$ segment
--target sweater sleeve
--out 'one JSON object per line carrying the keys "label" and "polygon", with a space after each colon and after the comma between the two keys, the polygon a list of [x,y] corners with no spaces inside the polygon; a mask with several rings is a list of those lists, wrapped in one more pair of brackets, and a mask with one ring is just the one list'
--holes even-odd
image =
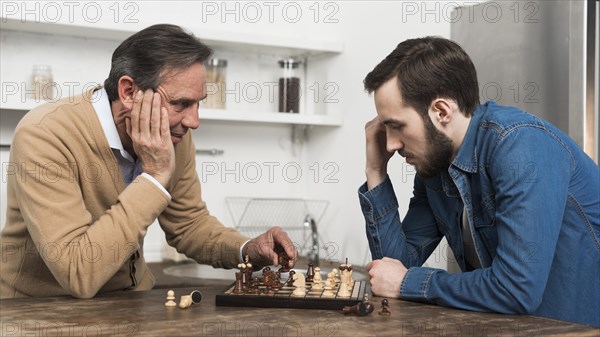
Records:
{"label": "sweater sleeve", "polygon": [[[147,228],[169,203],[163,192],[143,177],[139,177],[117,196],[119,200],[100,216],[93,216],[84,203],[84,196],[90,197],[92,193],[99,198],[104,197],[100,191],[113,187],[99,182],[102,174],[110,175],[104,166],[91,162],[82,162],[82,158],[76,158],[65,141],[70,135],[57,135],[53,128],[39,124],[26,124],[17,128],[13,140],[11,159],[16,169],[16,179],[12,180],[24,223],[40,255],[59,284],[74,297],[85,298],[93,297],[140,247]],[[114,254],[116,248],[128,247],[129,254]]]}
{"label": "sweater sleeve", "polygon": [[201,188],[196,169],[196,152],[189,132],[187,137],[176,146],[176,159],[177,165],[175,174],[167,189],[171,193],[172,199],[169,205],[158,219],[166,235],[167,242],[180,252],[200,263],[209,264],[217,268],[233,268],[240,262],[240,247],[249,239],[233,229],[225,226],[209,213],[206,205],[201,196]]}

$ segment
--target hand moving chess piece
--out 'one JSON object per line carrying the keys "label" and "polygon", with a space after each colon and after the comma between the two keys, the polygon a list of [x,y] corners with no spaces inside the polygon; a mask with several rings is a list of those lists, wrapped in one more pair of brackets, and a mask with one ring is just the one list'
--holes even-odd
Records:
{"label": "hand moving chess piece", "polygon": [[281,273],[285,273],[289,271],[290,271],[289,264],[289,258],[283,247],[279,245],[275,246],[275,251],[278,256],[278,263],[281,267],[278,271]]}
{"label": "hand moving chess piece", "polygon": [[306,283],[304,274],[300,273],[295,273],[293,277],[294,281],[293,285],[295,288],[293,292],[292,291],[292,296],[301,297],[306,295],[306,291],[305,287]]}
{"label": "hand moving chess piece", "polygon": [[381,302],[382,307],[380,311],[379,310],[379,315],[382,315],[387,316],[391,315],[391,312],[389,310],[389,304],[388,299],[383,299]]}
{"label": "hand moving chess piece", "polygon": [[167,293],[167,298],[166,296],[167,301],[165,304],[165,306],[170,307],[174,307],[177,305],[174,300],[175,300],[175,295],[173,290],[169,290]]}
{"label": "hand moving chess piece", "polygon": [[374,306],[369,302],[360,302],[353,306],[346,306],[342,309],[344,314],[348,314],[353,313],[358,315],[359,316],[364,316],[368,315],[374,311]]}

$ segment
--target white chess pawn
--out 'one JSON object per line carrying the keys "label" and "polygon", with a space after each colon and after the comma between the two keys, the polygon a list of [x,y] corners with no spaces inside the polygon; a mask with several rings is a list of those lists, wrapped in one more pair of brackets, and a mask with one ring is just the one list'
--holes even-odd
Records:
{"label": "white chess pawn", "polygon": [[338,269],[337,268],[333,268],[332,271],[336,283],[340,282],[339,275],[340,273]]}
{"label": "white chess pawn", "polygon": [[325,287],[323,287],[327,290],[333,290],[335,287],[335,281],[334,281],[331,279],[327,279],[325,283]]}
{"label": "white chess pawn", "polygon": [[337,292],[338,297],[350,297],[351,294],[350,293],[346,282],[342,282],[341,284],[340,282],[340,287],[338,293]]}
{"label": "white chess pawn", "polygon": [[313,282],[316,282],[321,283],[322,280],[320,272],[320,267],[316,267],[314,268],[315,274],[313,278]]}
{"label": "white chess pawn", "polygon": [[335,295],[330,289],[327,289],[322,293],[322,297],[329,298],[333,298]]}
{"label": "white chess pawn", "polygon": [[167,293],[167,298],[166,296],[167,301],[165,304],[165,306],[170,307],[174,307],[177,305],[174,300],[175,299],[175,295],[173,290],[169,290]]}

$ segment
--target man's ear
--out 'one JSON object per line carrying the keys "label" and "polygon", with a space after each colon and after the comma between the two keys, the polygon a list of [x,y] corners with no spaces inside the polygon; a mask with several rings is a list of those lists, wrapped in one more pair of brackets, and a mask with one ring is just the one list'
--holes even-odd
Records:
{"label": "man's ear", "polygon": [[442,125],[449,123],[452,117],[452,112],[453,112],[451,103],[449,100],[442,98],[436,98],[431,104],[429,110],[430,117]]}
{"label": "man's ear", "polygon": [[138,88],[133,79],[129,76],[126,75],[119,78],[117,91],[118,93],[119,99],[124,107],[130,110],[133,108],[134,99],[135,95],[139,89]]}

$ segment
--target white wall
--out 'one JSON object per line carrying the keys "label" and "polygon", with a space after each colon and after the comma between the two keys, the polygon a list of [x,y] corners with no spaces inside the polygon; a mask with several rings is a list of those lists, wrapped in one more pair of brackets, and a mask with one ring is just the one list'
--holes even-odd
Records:
{"label": "white wall", "polygon": [[[317,81],[321,86],[330,81],[340,89],[332,98],[338,103],[325,103],[320,99],[314,110],[343,114],[344,122],[342,127],[314,127],[309,130],[307,141],[293,143],[291,126],[206,122],[193,134],[198,148],[217,148],[225,151],[224,155],[215,157],[201,155],[197,157],[199,174],[204,181],[203,194],[211,212],[229,226],[233,225],[226,208],[225,198],[229,196],[324,199],[329,201],[329,207],[318,228],[323,241],[339,248],[336,252],[321,252],[322,256],[340,260],[346,257],[356,265],[370,261],[364,228],[364,221],[358,204],[357,187],[364,182],[364,124],[376,114],[372,100],[363,90],[362,81],[368,72],[402,41],[408,38],[430,35],[449,37],[450,31],[449,15],[453,2],[350,1],[342,2],[300,2],[287,5],[288,13],[281,12],[285,2],[274,8],[272,16],[265,2],[254,2],[264,11],[258,20],[252,6],[245,2],[232,2],[222,7],[221,2],[135,2],[135,7],[109,8],[114,2],[101,3],[103,14],[93,26],[141,28],[154,23],[167,22],[198,30],[218,30],[241,33],[255,33],[312,40],[335,39],[343,42],[344,50],[340,55],[310,61],[307,82]],[[108,72],[108,61],[115,45],[113,41],[47,36],[2,31],[1,66],[2,80],[27,81],[33,63],[51,63],[53,67],[56,81],[87,81],[91,72],[95,81],[102,82]],[[414,172],[400,157],[394,157],[390,169],[400,204],[400,209],[403,215],[411,195]],[[235,170],[237,162],[242,169],[246,165],[262,167],[263,178],[256,182],[245,181],[241,170],[236,173],[207,175],[203,168]],[[148,260],[159,260],[164,239],[159,227],[153,224],[148,234],[145,249]],[[90,24],[90,14],[83,15],[80,9],[86,5],[82,2],[71,15],[64,11],[58,21]],[[230,63],[228,77],[248,82],[254,76],[265,76],[263,71],[253,73]],[[281,169],[290,163],[302,167],[302,179],[292,183]],[[445,267],[445,252],[438,252],[430,264]],[[276,163],[272,182],[267,179],[269,168],[263,163]],[[1,206],[3,223],[5,218],[6,201],[3,184]],[[5,136],[15,126],[3,122],[0,130]],[[294,23],[295,13],[296,3],[302,7],[302,16]],[[69,46],[61,51],[51,48],[57,43]],[[207,15],[206,9],[217,10],[217,14]],[[231,11],[225,17],[221,16],[223,8]],[[277,76],[277,65],[273,63],[273,75]],[[7,154],[2,154],[2,162],[7,161]],[[13,2],[20,7],[23,2]]]}

